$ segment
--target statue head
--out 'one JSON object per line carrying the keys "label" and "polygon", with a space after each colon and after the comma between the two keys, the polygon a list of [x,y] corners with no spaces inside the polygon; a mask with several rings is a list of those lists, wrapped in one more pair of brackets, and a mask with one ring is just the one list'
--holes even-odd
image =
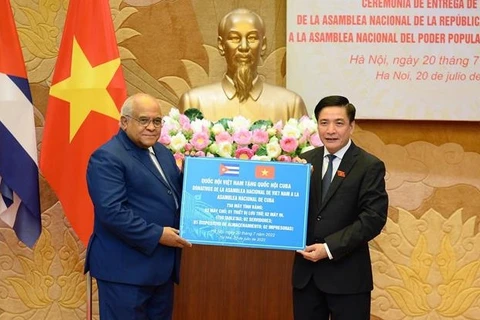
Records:
{"label": "statue head", "polygon": [[218,28],[218,49],[221,55],[225,57],[227,65],[227,74],[233,81],[240,101],[246,100],[253,85],[253,81],[257,76],[257,68],[261,59],[266,49],[265,27],[262,18],[253,11],[246,9],[235,9],[224,16],[220,22]]}

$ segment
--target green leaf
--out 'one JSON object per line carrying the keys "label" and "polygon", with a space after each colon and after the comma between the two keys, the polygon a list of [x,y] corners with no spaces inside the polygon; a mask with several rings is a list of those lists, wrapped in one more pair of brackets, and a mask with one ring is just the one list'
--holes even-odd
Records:
{"label": "green leaf", "polygon": [[270,120],[258,120],[254,122],[250,128],[250,131],[252,131],[256,129],[265,129],[269,128],[273,126],[273,122]]}
{"label": "green leaf", "polygon": [[228,123],[228,121],[232,121],[232,118],[223,118],[219,120],[218,119],[218,123],[219,123],[226,129],[228,129],[229,128]]}
{"label": "green leaf", "polygon": [[199,109],[193,108],[189,109],[187,109],[184,113],[184,115],[188,117],[190,121],[192,121],[196,119],[200,119],[200,120],[204,118],[203,114],[202,113]]}
{"label": "green leaf", "polygon": [[266,147],[267,146],[263,145],[254,153],[258,156],[266,156],[268,154],[267,151]]}

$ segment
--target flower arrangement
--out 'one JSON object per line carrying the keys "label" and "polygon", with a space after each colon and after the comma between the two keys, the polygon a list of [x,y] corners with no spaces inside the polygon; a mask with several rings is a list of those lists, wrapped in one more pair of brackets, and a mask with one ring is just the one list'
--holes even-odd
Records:
{"label": "flower arrangement", "polygon": [[246,159],[269,161],[297,162],[299,154],[322,145],[317,130],[316,119],[305,116],[299,119],[289,119],[284,125],[282,121],[275,123],[269,120],[259,120],[254,122],[242,116],[238,116],[231,118],[225,118],[215,122],[204,119],[202,113],[196,109],[190,109],[181,115],[178,109],[172,108],[167,116],[163,117],[163,124],[159,141],[171,150],[178,163],[182,163],[185,156],[202,157],[216,157]]}

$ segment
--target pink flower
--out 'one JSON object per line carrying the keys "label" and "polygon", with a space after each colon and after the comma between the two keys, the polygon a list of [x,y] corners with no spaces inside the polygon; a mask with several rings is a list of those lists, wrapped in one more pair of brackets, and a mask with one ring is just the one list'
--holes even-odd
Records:
{"label": "pink flower", "polygon": [[254,151],[247,147],[240,147],[242,148],[238,148],[235,152],[235,157],[239,159],[249,159],[254,155]]}
{"label": "pink flower", "polygon": [[259,129],[255,129],[252,134],[252,143],[257,144],[264,144],[268,142],[269,141],[269,137],[267,132]]}
{"label": "pink flower", "polygon": [[245,146],[246,145],[250,144],[252,139],[252,132],[249,131],[245,129],[241,129],[239,130],[233,134],[233,140],[239,145]]}
{"label": "pink flower", "polygon": [[274,124],[273,128],[274,128],[279,132],[281,132],[283,128],[283,123],[281,120],[279,121],[278,122]]}
{"label": "pink flower", "polygon": [[318,131],[310,136],[309,141],[312,146],[317,147],[322,146],[323,144],[319,136]]}
{"label": "pink flower", "polygon": [[196,150],[204,150],[210,143],[209,136],[207,133],[203,132],[196,132],[198,133],[194,133],[190,141],[193,146]]}
{"label": "pink flower", "polygon": [[201,157],[234,157],[240,159],[252,159],[266,161],[305,162],[297,156],[301,153],[323,145],[317,132],[317,121],[312,117],[304,116],[299,119],[290,119],[286,122],[280,121],[273,123],[265,120],[261,127],[257,125],[252,125],[252,121],[241,116],[214,122],[204,119],[200,111],[189,112],[188,116],[179,113],[178,109],[172,108],[168,115],[164,117],[164,124],[161,131],[159,141],[172,151],[179,166],[183,166],[184,156]]}
{"label": "pink flower", "polygon": [[166,134],[161,134],[161,135],[158,141],[163,144],[165,145],[169,145],[171,141],[171,139],[170,135],[167,134],[169,133],[164,133]]}
{"label": "pink flower", "polygon": [[307,131],[309,130],[305,130],[302,135],[299,139],[298,141],[299,145],[301,145],[305,143],[305,142],[309,140],[308,139],[310,135],[311,134]]}
{"label": "pink flower", "polygon": [[179,123],[183,131],[190,131],[191,129],[190,121],[188,117],[183,114],[181,114],[179,118]]}
{"label": "pink flower", "polygon": [[177,152],[174,154],[174,158],[177,165],[180,170],[183,170],[183,166],[185,155],[181,153]]}
{"label": "pink flower", "polygon": [[288,153],[292,153],[296,150],[298,146],[298,142],[295,138],[291,137],[283,137],[280,141],[280,145],[282,149],[283,150]]}
{"label": "pink flower", "polygon": [[162,126],[161,132],[161,136],[163,134],[169,134],[173,131],[175,132],[179,129],[179,125],[175,125],[174,123],[165,122]]}
{"label": "pink flower", "polygon": [[285,162],[291,162],[292,160],[292,158],[290,156],[286,155],[280,155],[277,159],[278,161]]}
{"label": "pink flower", "polygon": [[231,135],[228,132],[224,131],[222,132],[221,132],[215,136],[215,142],[219,143],[226,142],[233,143],[233,139]]}

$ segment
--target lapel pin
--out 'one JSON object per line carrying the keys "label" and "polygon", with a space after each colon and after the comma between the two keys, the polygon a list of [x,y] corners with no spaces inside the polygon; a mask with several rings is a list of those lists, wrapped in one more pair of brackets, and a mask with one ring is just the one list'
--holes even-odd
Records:
{"label": "lapel pin", "polygon": [[337,170],[337,176],[342,177],[344,178],[345,176],[345,172],[340,170]]}

